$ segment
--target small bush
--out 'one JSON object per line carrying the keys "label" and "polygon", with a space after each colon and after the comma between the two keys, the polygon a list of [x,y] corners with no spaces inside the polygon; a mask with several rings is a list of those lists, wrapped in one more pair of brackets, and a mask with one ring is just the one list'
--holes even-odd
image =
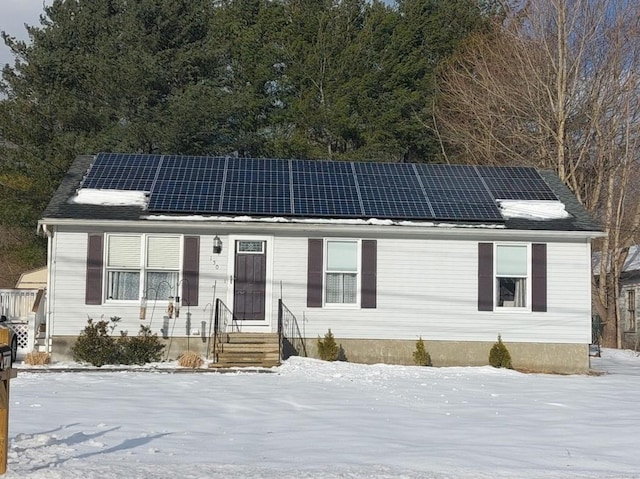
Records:
{"label": "small bush", "polygon": [[321,359],[327,361],[334,361],[338,358],[339,348],[335,341],[335,339],[330,329],[325,335],[323,340],[318,337],[317,344],[318,350],[318,354]]}
{"label": "small bush", "polygon": [[157,334],[151,332],[150,326],[141,325],[140,330],[137,336],[129,336],[125,333],[121,333],[121,337],[118,339],[118,343],[120,351],[119,364],[133,364],[142,365],[147,363],[160,361],[162,357],[162,352],[165,346],[160,343]]}
{"label": "small bush", "polygon": [[512,369],[511,357],[509,352],[507,348],[502,341],[500,335],[498,335],[498,342],[493,345],[490,351],[489,358],[489,362],[493,367],[500,368],[505,368]]}
{"label": "small bush", "polygon": [[50,363],[50,356],[48,353],[39,351],[41,352],[32,352],[28,353],[25,357],[25,363],[29,365],[45,365]]}
{"label": "small bush", "polygon": [[178,364],[182,367],[186,367],[194,369],[199,368],[204,364],[204,360],[196,353],[191,351],[187,351],[181,355],[178,359]]}
{"label": "small bush", "polygon": [[87,325],[72,348],[72,353],[74,360],[91,364],[98,367],[108,364],[136,364],[140,365],[161,360],[164,347],[160,342],[156,334],[152,333],[149,326],[141,325],[140,330],[137,336],[129,336],[123,331],[117,339],[111,335],[120,319],[119,317],[112,317],[109,322],[102,320],[95,322],[90,318]]}
{"label": "small bush", "polygon": [[429,354],[425,348],[424,342],[420,336],[416,343],[416,348],[413,353],[413,357],[414,363],[418,366],[432,366],[431,359]]}
{"label": "small bush", "polygon": [[111,336],[115,322],[113,321],[109,322],[102,320],[95,322],[89,317],[87,325],[78,338],[72,349],[73,360],[89,363],[95,366],[100,367],[106,364],[113,364],[117,362],[119,348],[115,338]]}

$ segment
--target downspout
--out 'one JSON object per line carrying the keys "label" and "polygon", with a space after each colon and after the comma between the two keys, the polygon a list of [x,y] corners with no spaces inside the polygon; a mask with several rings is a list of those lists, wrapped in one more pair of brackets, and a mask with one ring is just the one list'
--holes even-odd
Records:
{"label": "downspout", "polygon": [[47,279],[45,303],[46,303],[45,322],[45,352],[51,355],[51,339],[52,315],[51,308],[52,300],[51,296],[52,292],[51,286],[53,283],[53,278],[54,270],[52,262],[53,252],[54,230],[49,228],[46,223],[41,224],[43,233],[47,236]]}

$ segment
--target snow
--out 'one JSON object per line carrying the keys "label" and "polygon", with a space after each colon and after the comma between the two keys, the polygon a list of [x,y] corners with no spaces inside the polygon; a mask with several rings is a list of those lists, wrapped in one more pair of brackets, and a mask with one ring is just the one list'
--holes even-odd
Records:
{"label": "snow", "polygon": [[603,350],[603,358],[593,358],[593,367],[607,374],[565,376],[522,373],[485,367],[434,368],[325,362],[304,358],[292,358],[273,370],[192,373],[166,369],[167,363],[149,368],[114,371],[87,368],[71,373],[63,369],[22,367],[11,383],[10,438],[7,479],[224,478],[400,478],[455,479],[543,478],[628,479],[640,477],[640,457],[637,453],[637,426],[640,416],[636,399],[640,393],[640,358],[630,351]]}
{"label": "snow", "polygon": [[572,216],[565,210],[565,205],[559,201],[543,201],[521,200],[497,200],[501,213],[505,219],[514,218],[521,218],[541,221],[545,220],[562,219]]}
{"label": "snow", "polygon": [[84,204],[110,206],[138,206],[146,208],[148,201],[148,197],[145,192],[135,191],[130,191],[103,189],[78,189],[75,195],[69,201],[77,204]]}

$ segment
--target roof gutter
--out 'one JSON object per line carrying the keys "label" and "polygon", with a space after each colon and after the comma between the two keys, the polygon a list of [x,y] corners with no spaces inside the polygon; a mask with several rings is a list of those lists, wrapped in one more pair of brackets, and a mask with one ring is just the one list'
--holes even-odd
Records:
{"label": "roof gutter", "polygon": [[299,235],[306,233],[352,234],[366,236],[397,236],[401,234],[407,237],[439,237],[474,238],[513,239],[520,238],[529,240],[533,237],[540,241],[547,239],[551,240],[590,239],[607,236],[603,231],[574,231],[506,229],[501,225],[456,225],[441,223],[402,225],[393,225],[334,223],[250,221],[186,220],[145,219],[144,221],[128,220],[95,220],[44,218],[37,223],[46,231],[47,225],[65,226],[83,230],[88,229],[96,230],[141,229],[183,232],[208,230],[213,234],[239,233],[274,234],[289,232]]}

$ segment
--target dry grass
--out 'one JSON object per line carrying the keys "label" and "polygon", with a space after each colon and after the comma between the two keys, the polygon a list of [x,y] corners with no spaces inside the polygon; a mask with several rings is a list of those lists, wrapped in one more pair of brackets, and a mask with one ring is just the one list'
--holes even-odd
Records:
{"label": "dry grass", "polygon": [[45,365],[50,363],[50,354],[45,352],[31,352],[26,355],[25,359],[25,363],[29,365]]}
{"label": "dry grass", "polygon": [[182,367],[186,367],[194,369],[199,368],[204,364],[204,360],[196,353],[191,351],[187,351],[181,355],[178,359],[178,364]]}

